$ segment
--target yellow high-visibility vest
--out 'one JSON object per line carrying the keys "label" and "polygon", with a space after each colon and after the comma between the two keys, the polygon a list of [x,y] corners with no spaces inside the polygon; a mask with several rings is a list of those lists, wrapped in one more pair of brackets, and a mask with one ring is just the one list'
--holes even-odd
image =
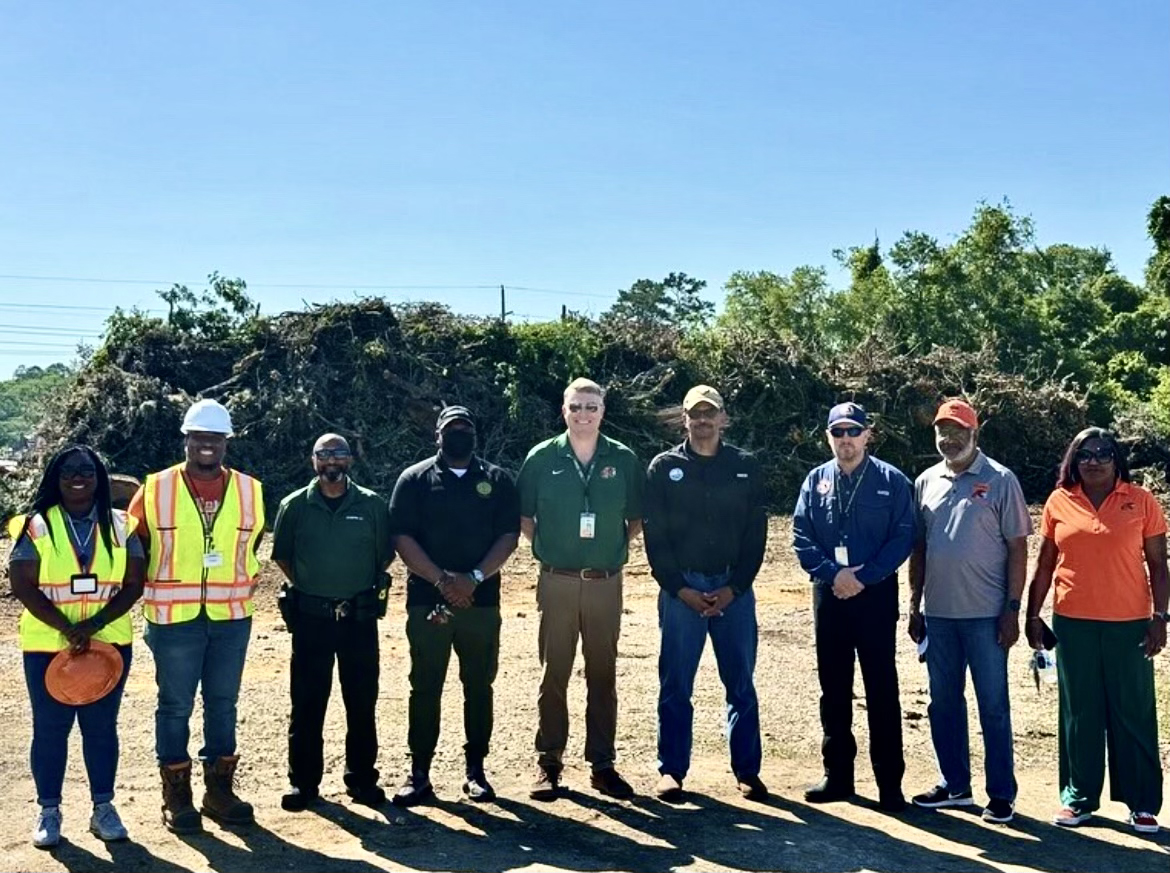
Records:
{"label": "yellow high-visibility vest", "polygon": [[232,469],[209,537],[205,537],[202,512],[182,475],[184,465],[180,464],[146,477],[144,485],[144,513],[150,536],[150,552],[143,601],[144,618],[155,624],[173,624],[194,620],[204,609],[209,619],[218,621],[244,619],[253,613],[252,588],[260,567],[254,548],[264,529],[264,507],[260,481]]}
{"label": "yellow high-visibility vest", "polygon": [[[70,539],[64,514],[59,506],[53,506],[46,512],[54,535],[49,537],[46,519],[39,514],[34,514],[28,524],[27,533],[39,556],[39,588],[60,612],[73,624],[96,615],[117,592],[123,583],[127,559],[126,542],[137,523],[124,512],[113,509],[113,526],[111,532],[111,554],[107,551],[96,526],[93,537],[93,559],[88,571],[82,568]],[[66,637],[34,616],[26,608],[19,619],[19,638],[22,651],[55,652],[70,647]],[[133,634],[131,618],[128,612],[95,633],[92,638],[112,644],[127,645],[132,644]],[[76,594],[70,577],[83,574],[97,576],[96,591]],[[26,517],[20,514],[9,521],[8,530],[13,538],[19,536]]]}

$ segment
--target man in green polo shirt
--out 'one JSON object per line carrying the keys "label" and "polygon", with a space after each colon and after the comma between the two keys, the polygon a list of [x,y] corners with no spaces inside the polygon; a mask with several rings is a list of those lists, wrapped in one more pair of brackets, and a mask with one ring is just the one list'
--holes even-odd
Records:
{"label": "man in green polo shirt", "polygon": [[595,381],[576,378],[564,391],[562,414],[567,427],[565,433],[536,445],[529,453],[518,476],[522,533],[530,540],[541,567],[536,594],[540,618],[538,646],[543,671],[538,699],[539,727],[536,738],[540,770],[529,797],[548,801],[558,797],[569,728],[567,693],[579,636],[582,642],[587,690],[585,755],[592,768],[591,785],[601,793],[621,799],[634,795],[631,786],[614,769],[617,710],[616,663],[622,606],[622,569],[628,558],[628,542],[641,531],[644,469],[630,448],[599,433],[604,413],[604,391]]}
{"label": "man in green polo shirt", "polygon": [[323,770],[323,728],[336,658],[347,720],[345,785],[353,801],[376,807],[386,799],[378,783],[375,709],[378,696],[379,654],[376,620],[384,614],[389,580],[386,569],[394,557],[387,504],[378,494],[354,484],[347,474],[353,457],[345,437],[327,433],[315,443],[311,461],[318,476],[308,485],[284,497],[276,519],[272,556],[289,581],[281,595],[281,612],[292,635],[291,712],[289,731],[289,792],[281,798],[284,810],[301,811],[317,802]]}

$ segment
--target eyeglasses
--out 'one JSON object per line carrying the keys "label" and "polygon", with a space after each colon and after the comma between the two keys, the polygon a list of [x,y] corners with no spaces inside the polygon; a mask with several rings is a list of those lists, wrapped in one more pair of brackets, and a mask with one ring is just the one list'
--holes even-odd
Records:
{"label": "eyeglasses", "polygon": [[351,450],[343,448],[336,448],[332,449],[318,449],[313,452],[315,458],[322,461],[332,459],[344,460],[352,457]]}
{"label": "eyeglasses", "polygon": [[59,478],[65,479],[70,478],[94,478],[96,474],[96,467],[91,463],[82,463],[80,464],[67,464],[62,466],[59,471]]}
{"label": "eyeglasses", "polygon": [[832,437],[838,439],[846,437],[853,438],[857,438],[864,432],[864,428],[855,426],[830,428],[829,432]]}
{"label": "eyeglasses", "polygon": [[575,403],[568,404],[568,408],[571,413],[579,413],[583,410],[589,413],[595,413],[599,411],[601,405],[594,403],[585,404]]}
{"label": "eyeglasses", "polygon": [[1107,446],[1096,450],[1086,449],[1082,448],[1077,450],[1074,455],[1075,462],[1079,464],[1087,463],[1094,460],[1101,464],[1105,464],[1114,461],[1115,457],[1115,453],[1113,449]]}

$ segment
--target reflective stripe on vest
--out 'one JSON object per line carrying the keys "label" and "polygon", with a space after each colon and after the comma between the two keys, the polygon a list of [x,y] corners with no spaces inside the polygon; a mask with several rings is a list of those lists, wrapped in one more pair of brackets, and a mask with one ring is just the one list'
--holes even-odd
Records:
{"label": "reflective stripe on vest", "polygon": [[217,567],[204,567],[204,555],[207,550],[202,512],[183,477],[181,464],[147,477],[144,487],[144,512],[151,539],[150,558],[142,607],[147,620],[157,624],[181,623],[196,618],[203,609],[211,620],[243,619],[253,614],[252,587],[260,568],[253,548],[265,528],[261,482],[237,471],[230,471],[220,507],[212,526],[210,550],[220,553],[221,560]]}
{"label": "reflective stripe on vest", "polygon": [[[37,551],[39,559],[38,587],[73,625],[96,614],[119,591],[124,578],[127,554],[124,544],[135,523],[122,511],[114,509],[111,536],[112,555],[106,551],[97,527],[93,534],[94,554],[89,573],[97,577],[97,592],[74,594],[70,576],[84,573],[68,533],[66,519],[60,507],[54,506],[47,511],[48,521],[39,514],[32,516],[26,532]],[[66,637],[25,610],[19,621],[20,646],[23,651],[54,652],[69,648]],[[127,612],[95,634],[92,638],[113,644],[128,645],[132,643],[133,633],[131,617]],[[20,517],[11,523],[17,537],[25,519]],[[48,525],[52,526],[53,533],[50,539]]]}

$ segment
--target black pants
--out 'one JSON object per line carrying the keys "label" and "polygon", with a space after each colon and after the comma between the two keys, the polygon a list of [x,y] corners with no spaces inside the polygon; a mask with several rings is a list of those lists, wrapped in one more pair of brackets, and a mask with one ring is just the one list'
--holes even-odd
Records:
{"label": "black pants", "polygon": [[896,661],[896,635],[898,616],[897,577],[892,576],[866,588],[854,598],[839,600],[829,586],[814,584],[814,610],[817,665],[821,689],[820,712],[823,733],[822,752],[825,775],[835,782],[852,785],[857,747],[852,732],[854,664],[856,659],[860,664],[865,691],[870,738],[870,757],[879,790],[900,790],[904,768],[901,719]]}
{"label": "black pants", "polygon": [[323,726],[332,686],[334,662],[336,658],[347,723],[345,784],[358,789],[376,785],[379,774],[375,767],[378,749],[376,732],[375,711],[378,694],[379,657],[377,623],[374,619],[332,619],[300,614],[295,617],[292,630],[291,693],[292,708],[289,730],[289,780],[292,785],[302,790],[318,789],[323,775]]}

